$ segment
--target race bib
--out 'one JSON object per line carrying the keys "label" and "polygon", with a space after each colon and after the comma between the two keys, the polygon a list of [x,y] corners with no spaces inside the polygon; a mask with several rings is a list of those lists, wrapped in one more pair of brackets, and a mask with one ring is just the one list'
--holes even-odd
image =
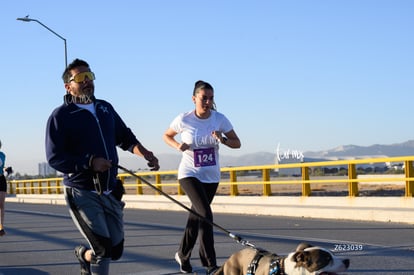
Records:
{"label": "race bib", "polygon": [[205,148],[201,149],[195,149],[194,152],[194,163],[195,167],[213,166],[216,165],[216,161],[215,152],[214,148]]}

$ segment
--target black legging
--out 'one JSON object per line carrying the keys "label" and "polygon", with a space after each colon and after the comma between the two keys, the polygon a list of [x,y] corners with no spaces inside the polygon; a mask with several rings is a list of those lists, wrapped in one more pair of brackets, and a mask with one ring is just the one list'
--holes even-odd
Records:
{"label": "black legging", "polygon": [[[179,249],[179,251],[184,261],[190,260],[192,250],[198,237],[198,233],[200,233],[200,238],[199,242],[200,246],[199,250],[199,254],[202,265],[207,267],[216,266],[216,256],[214,244],[213,226],[209,223],[198,217],[190,212],[185,230]],[[189,177],[178,180],[181,186],[189,198],[192,204],[191,209],[203,217],[213,222],[213,214],[210,205],[215,195],[219,183],[202,183],[197,178]]]}

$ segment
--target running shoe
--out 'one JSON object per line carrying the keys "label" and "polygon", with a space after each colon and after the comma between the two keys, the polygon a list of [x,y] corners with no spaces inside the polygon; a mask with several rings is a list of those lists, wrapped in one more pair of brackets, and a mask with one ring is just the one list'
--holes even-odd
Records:
{"label": "running shoe", "polygon": [[192,271],[192,267],[189,261],[183,261],[180,257],[178,252],[175,253],[175,258],[176,262],[180,265],[180,272],[183,273],[191,273]]}
{"label": "running shoe", "polygon": [[87,250],[86,246],[80,245],[76,247],[74,251],[75,255],[78,260],[80,264],[81,270],[80,274],[83,275],[89,275],[91,274],[90,267],[90,263],[85,260],[84,255]]}
{"label": "running shoe", "polygon": [[215,274],[215,272],[220,268],[217,266],[211,266],[213,267],[208,267],[206,271],[206,275],[211,275]]}

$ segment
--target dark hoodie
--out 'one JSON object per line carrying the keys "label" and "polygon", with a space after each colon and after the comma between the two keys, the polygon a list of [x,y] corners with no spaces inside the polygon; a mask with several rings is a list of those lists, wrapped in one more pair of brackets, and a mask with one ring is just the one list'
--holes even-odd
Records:
{"label": "dark hoodie", "polygon": [[[64,173],[64,185],[87,190],[95,190],[94,183],[94,177],[98,178],[101,185],[102,191],[109,191],[114,189],[116,182],[118,158],[116,146],[132,152],[134,145],[138,144],[138,140],[132,132],[125,124],[109,102],[102,100],[95,99],[94,103],[96,111],[96,118],[90,111],[80,108],[75,103],[68,103],[69,95],[65,95],[65,102],[59,107],[54,110],[47,121],[46,134],[46,154],[49,165],[58,171]],[[90,166],[92,157],[102,157],[112,161],[112,168],[105,172],[101,173],[93,172]]]}

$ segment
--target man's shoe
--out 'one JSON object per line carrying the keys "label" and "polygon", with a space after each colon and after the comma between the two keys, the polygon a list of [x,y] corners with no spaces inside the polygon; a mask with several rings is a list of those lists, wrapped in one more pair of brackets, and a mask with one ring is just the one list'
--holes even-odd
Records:
{"label": "man's shoe", "polygon": [[215,274],[215,272],[220,268],[217,266],[211,266],[213,267],[208,267],[206,271],[206,275],[211,275]]}
{"label": "man's shoe", "polygon": [[1,229],[0,232],[0,236],[4,236],[6,233],[4,229]]}
{"label": "man's shoe", "polygon": [[183,261],[180,257],[178,252],[175,253],[175,258],[176,262],[180,265],[180,272],[183,273],[191,273],[192,271],[192,267],[189,261]]}
{"label": "man's shoe", "polygon": [[80,274],[83,275],[89,275],[91,274],[90,267],[90,263],[85,260],[84,255],[87,250],[86,246],[80,245],[76,247],[74,251],[75,255],[77,258],[80,264],[81,270]]}

